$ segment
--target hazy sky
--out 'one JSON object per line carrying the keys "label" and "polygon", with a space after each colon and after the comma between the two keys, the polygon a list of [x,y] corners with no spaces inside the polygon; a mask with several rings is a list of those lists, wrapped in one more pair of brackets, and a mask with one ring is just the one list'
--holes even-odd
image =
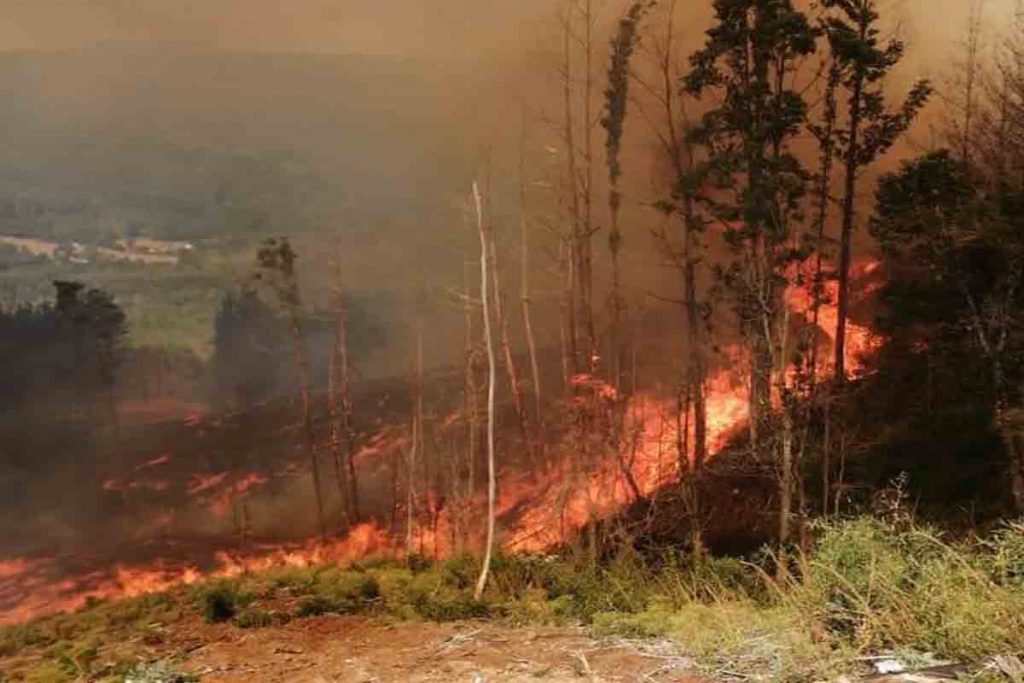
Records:
{"label": "hazy sky", "polygon": [[[391,54],[420,54],[471,57],[487,52],[530,48],[536,39],[538,25],[549,21],[562,0],[0,0],[0,49],[59,48],[111,40],[148,40],[197,43],[235,49]],[[941,63],[949,41],[957,39],[972,0],[893,0],[901,4],[908,16],[907,31],[919,48]],[[1015,0],[984,0],[991,25],[1003,22]],[[612,14],[626,0],[597,0]],[[707,5],[711,0],[684,0],[696,5]]]}
{"label": "hazy sky", "polygon": [[3,0],[0,12],[0,46],[7,49],[68,47],[103,40],[152,40],[176,42],[195,42],[236,49],[348,52],[400,54],[450,54],[519,40],[532,15],[543,15],[548,2],[508,0],[292,0],[72,0]]}

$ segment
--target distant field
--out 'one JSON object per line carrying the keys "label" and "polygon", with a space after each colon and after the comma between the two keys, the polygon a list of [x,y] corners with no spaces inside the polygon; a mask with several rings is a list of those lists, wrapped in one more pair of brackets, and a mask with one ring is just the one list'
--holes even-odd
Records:
{"label": "distant field", "polygon": [[36,258],[25,262],[16,262],[0,269],[0,305],[8,307],[52,300],[54,280],[78,280],[90,286],[104,289],[112,293],[128,317],[129,344],[136,347],[146,346],[188,350],[205,359],[212,351],[214,318],[224,292],[236,286],[238,279],[221,258],[208,262],[194,254],[189,254],[190,261],[185,265],[177,253],[150,253],[121,251],[107,247],[91,249],[105,258],[95,261],[54,258],[60,245],[47,240],[0,236],[0,244],[12,246]]}
{"label": "distant field", "polygon": [[0,244],[8,245],[25,251],[35,256],[45,256],[52,259],[55,255],[60,246],[56,243],[34,238],[26,238],[0,235]]}

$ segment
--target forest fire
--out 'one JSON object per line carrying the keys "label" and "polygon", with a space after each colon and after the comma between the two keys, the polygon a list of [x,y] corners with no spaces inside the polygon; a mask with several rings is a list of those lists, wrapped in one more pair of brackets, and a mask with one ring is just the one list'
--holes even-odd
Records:
{"label": "forest fire", "polygon": [[[1024,16],[1008,2],[837,0],[462,2],[361,3],[356,14],[308,2],[264,3],[81,0],[60,27],[27,6],[9,13],[0,70],[7,97],[0,198],[0,681],[205,680],[532,678],[695,678],[863,680],[893,656],[907,674],[918,660],[978,676],[1024,651],[1024,404],[1024,120],[1013,114],[1024,95]],[[554,632],[550,658],[504,647],[514,629]]]}
{"label": "forest fire", "polygon": [[[405,539],[381,523],[361,523],[342,537],[281,544],[250,543],[242,552],[209,547],[201,561],[156,559],[139,564],[115,562],[111,568],[75,573],[53,559],[12,559],[0,564],[0,623],[16,622],[54,611],[73,610],[91,600],[136,596],[210,578],[229,577],[279,566],[305,566],[348,562],[374,555],[401,556],[410,551],[440,557],[481,545],[483,529],[468,529],[467,519],[478,519],[486,501],[478,495],[458,506],[427,498],[420,504],[436,510],[428,519],[417,515]],[[502,547],[511,552],[542,552],[562,544],[588,523],[605,518],[677,479],[679,431],[682,427],[677,398],[641,391],[629,399],[619,448],[578,453],[570,442],[555,446],[547,453],[546,466],[539,470],[506,466],[500,470],[497,509]],[[144,491],[166,494],[175,485],[188,499],[217,518],[228,518],[238,502],[273,483],[270,473],[219,471],[190,474],[183,483],[149,479],[147,473],[168,467],[174,456],[164,452],[131,468],[131,477],[103,481],[103,491],[122,493]],[[749,409],[743,371],[745,361],[738,346],[722,352],[728,361],[708,378],[706,390],[709,454],[720,451],[746,422]],[[405,429],[384,425],[355,453],[355,461],[365,476],[383,476],[388,452],[402,458],[410,443]],[[869,328],[850,323],[847,367],[856,370],[859,358],[878,342]],[[139,540],[152,533],[172,534],[179,515],[167,509],[140,526]],[[606,402],[616,399],[614,388],[598,379],[583,378],[585,394]],[[828,290],[817,320],[826,337],[837,316]],[[812,300],[804,291],[792,291],[788,299],[793,312],[806,317]],[[458,413],[445,415],[443,429],[457,429],[462,420]],[[876,266],[870,262],[857,268],[859,273],[870,274]]]}
{"label": "forest fire", "polygon": [[217,551],[210,566],[202,567],[185,564],[175,566],[159,561],[146,566],[116,565],[108,570],[95,571],[75,576],[62,576],[64,571],[56,559],[22,560],[0,563],[0,604],[13,606],[0,613],[0,624],[16,623],[49,613],[75,610],[90,601],[125,598],[165,591],[179,585],[191,585],[201,580],[232,577],[245,573],[276,567],[305,567],[330,563],[344,563],[395,550],[386,535],[371,524],[356,526],[344,539],[255,548],[247,554],[234,554],[227,551]]}

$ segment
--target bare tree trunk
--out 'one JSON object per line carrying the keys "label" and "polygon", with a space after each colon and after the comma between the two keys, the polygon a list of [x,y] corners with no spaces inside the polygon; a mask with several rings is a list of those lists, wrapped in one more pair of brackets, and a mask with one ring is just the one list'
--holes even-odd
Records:
{"label": "bare tree trunk", "polygon": [[542,396],[540,375],[531,312],[532,303],[530,291],[527,206],[526,195],[526,183],[524,173],[524,153],[521,149],[519,175],[520,213],[520,281],[522,314],[532,376],[532,387],[535,406],[535,417],[539,429],[542,417]]}
{"label": "bare tree trunk", "polygon": [[417,516],[418,500],[416,492],[417,467],[419,463],[422,449],[423,395],[423,327],[422,316],[417,320],[416,341],[416,357],[415,376],[413,392],[413,412],[411,440],[407,467],[406,516],[407,514],[406,537],[407,553],[411,553],[413,548],[413,537],[415,522]]}
{"label": "bare tree trunk", "polygon": [[575,297],[574,292],[574,275],[571,236],[560,243],[560,257],[559,264],[562,270],[561,275],[564,279],[560,307],[560,345],[563,387],[566,391],[570,388],[572,377],[576,371],[576,353],[573,340],[574,336],[575,318],[573,311]]}
{"label": "bare tree trunk", "polygon": [[833,486],[832,477],[832,465],[831,452],[832,448],[831,429],[831,397],[826,395],[824,403],[822,451],[822,513],[826,518],[830,513],[830,498]]}
{"label": "bare tree trunk", "polygon": [[489,246],[491,263],[491,274],[494,291],[494,313],[499,329],[500,340],[508,382],[513,401],[513,405],[522,436],[528,449],[531,447],[531,443],[519,375],[512,350],[508,327],[508,321],[504,311],[503,296],[501,292],[498,259],[492,229],[490,229],[491,237]]}
{"label": "bare tree trunk", "polygon": [[478,185],[474,183],[473,188],[481,250],[481,297],[488,365],[487,443],[488,465],[488,506],[486,544],[482,569],[475,588],[474,597],[479,600],[487,583],[493,550],[495,533],[496,494],[495,429],[495,409],[496,363],[490,313],[488,282],[488,236],[485,231],[482,213],[482,205]]}
{"label": "bare tree trunk", "polygon": [[595,22],[592,9],[593,0],[584,0],[584,39],[585,65],[583,101],[584,119],[584,165],[583,208],[584,214],[583,221],[580,276],[584,323],[588,347],[587,367],[591,373],[595,373],[598,356],[598,349],[593,307],[593,260],[592,237],[597,231],[593,224],[593,180],[594,166],[593,143],[593,130],[595,122],[592,110],[594,81],[593,74],[593,44],[592,35]]}
{"label": "bare tree trunk", "polygon": [[567,187],[569,192],[570,224],[567,240],[567,289],[568,305],[566,309],[568,351],[572,360],[570,377],[580,371],[580,360],[579,337],[577,326],[577,310],[580,306],[579,299],[580,293],[577,289],[578,265],[581,242],[581,211],[578,184],[572,93],[572,32],[573,0],[569,0],[564,19],[563,36],[564,63],[562,76],[563,80],[564,114],[564,142],[566,150],[567,172]]}
{"label": "bare tree trunk", "polygon": [[[824,99],[824,121],[817,134],[821,152],[816,201],[817,202],[815,264],[814,279],[812,283],[812,312],[810,350],[810,381],[812,385],[812,394],[817,395],[818,376],[820,316],[824,294],[824,273],[825,231],[830,201],[830,188],[836,141],[835,130],[837,118],[837,91],[840,83],[841,71],[833,56],[830,66]],[[821,467],[822,485],[822,515],[829,516],[829,501],[831,485],[831,392],[826,389],[823,399],[823,430]]]}
{"label": "bare tree trunk", "polygon": [[794,453],[793,446],[794,426],[791,408],[787,406],[782,407],[782,428],[780,448],[780,473],[779,477],[780,491],[779,534],[779,541],[784,545],[790,541],[792,524],[792,508],[794,488]]}
{"label": "bare tree trunk", "polygon": [[347,473],[349,517],[352,523],[358,523],[360,519],[360,504],[357,474],[355,463],[357,444],[354,417],[354,405],[351,386],[351,367],[348,340],[348,309],[342,306],[338,334],[339,335],[340,389],[342,428],[342,435],[344,446],[342,464]]}
{"label": "bare tree trunk", "polygon": [[[844,193],[842,207],[842,224],[840,240],[840,255],[838,293],[837,322],[834,351],[835,381],[841,385],[846,381],[845,355],[846,349],[846,330],[849,302],[849,282],[852,259],[852,240],[856,211],[857,174],[861,165],[860,152],[861,121],[863,116],[863,89],[866,76],[862,67],[857,66],[853,88],[848,104],[849,118],[849,127],[845,163]],[[866,40],[869,27],[869,18],[866,11],[859,25],[859,40]]]}
{"label": "bare tree trunk", "polygon": [[293,309],[290,313],[290,327],[298,374],[305,449],[310,460],[312,480],[317,510],[318,525],[322,537],[326,537],[327,531],[322,493],[321,478],[318,458],[316,453],[313,427],[310,391],[308,350],[303,336],[298,311]]}
{"label": "bare tree trunk", "polygon": [[[472,296],[470,285],[470,266],[467,261],[464,270],[465,285],[464,304],[465,328],[465,362],[464,395],[467,432],[467,444],[465,455],[462,487],[457,498],[460,502],[460,513],[465,512],[465,506],[472,498],[475,485],[475,466],[478,449],[479,426],[478,393],[476,381],[476,352],[474,334]],[[465,527],[467,520],[463,518],[460,523]]]}
{"label": "bare tree trunk", "polygon": [[612,264],[611,326],[610,331],[610,346],[612,357],[612,384],[618,392],[622,390],[622,370],[623,352],[620,341],[620,325],[623,306],[620,289],[620,265],[619,261],[620,245],[620,236],[618,224],[618,194],[617,189],[614,193],[615,198],[610,201],[615,207],[611,213],[612,230],[609,244]]}
{"label": "bare tree trunk", "polygon": [[348,505],[348,495],[349,484],[347,480],[347,471],[342,462],[343,441],[339,406],[338,388],[339,380],[339,358],[338,313],[336,309],[335,314],[335,337],[329,358],[327,402],[328,418],[330,425],[330,446],[333,458],[335,476],[344,522],[347,526],[351,526],[354,522],[351,517]]}
{"label": "bare tree trunk", "polygon": [[1010,461],[1010,475],[1011,493],[1016,514],[1020,515],[1024,514],[1024,459],[1018,435],[1011,431],[1007,433],[1004,428],[1003,438]]}
{"label": "bare tree trunk", "polygon": [[[689,498],[692,520],[691,541],[695,555],[703,552],[702,527],[699,494],[699,478],[707,457],[706,363],[698,287],[698,267],[701,261],[699,235],[700,225],[691,190],[683,189],[676,199],[681,200],[682,216],[682,261],[678,264],[682,273],[683,297],[685,320],[684,334],[686,357],[682,393],[687,399],[679,402],[679,410],[685,409],[685,433],[677,443],[680,453],[680,475],[685,497]],[[674,22],[677,2],[672,0],[668,8],[664,46],[658,63],[662,87],[659,95],[666,127],[665,133],[659,136],[675,174],[676,187],[686,188],[685,180],[693,173],[696,161],[692,144],[687,136],[689,127],[685,104],[676,100],[678,76],[673,67]],[[690,437],[691,409],[693,429],[693,463],[690,467]]]}
{"label": "bare tree trunk", "polygon": [[351,392],[350,366],[348,348],[348,314],[340,281],[340,272],[336,272],[334,288],[334,338],[329,365],[328,392],[328,412],[331,425],[331,445],[335,469],[335,475],[344,516],[350,526],[359,522],[358,486],[354,462],[356,442],[353,418],[353,404]]}
{"label": "bare tree trunk", "polygon": [[966,62],[964,66],[964,116],[960,154],[962,160],[970,166],[971,160],[971,153],[975,108],[975,93],[981,47],[982,15],[984,0],[972,0],[969,20],[966,50]]}
{"label": "bare tree trunk", "polygon": [[[705,389],[706,369],[704,355],[704,344],[701,333],[701,319],[697,296],[696,261],[698,257],[696,253],[695,219],[691,207],[686,210],[686,217],[684,257],[684,297],[687,321],[686,334],[689,357],[688,361],[687,378],[693,400],[694,412],[694,469],[699,472],[707,458],[707,415]],[[686,204],[692,203],[687,197]]]}

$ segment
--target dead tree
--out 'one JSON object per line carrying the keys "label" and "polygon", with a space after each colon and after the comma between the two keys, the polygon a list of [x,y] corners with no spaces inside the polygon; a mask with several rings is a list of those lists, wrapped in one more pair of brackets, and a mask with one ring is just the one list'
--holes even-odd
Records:
{"label": "dead tree", "polygon": [[489,298],[488,275],[489,250],[487,230],[485,230],[482,212],[482,204],[478,185],[474,183],[473,190],[481,252],[480,260],[481,274],[481,300],[485,343],[488,361],[487,435],[488,491],[487,527],[484,558],[480,575],[476,585],[474,597],[479,600],[486,585],[489,573],[495,539],[496,495],[495,428],[495,410],[496,364]]}
{"label": "dead tree", "polygon": [[488,242],[491,263],[490,267],[493,289],[494,316],[498,327],[500,341],[509,387],[518,424],[525,444],[530,448],[530,438],[520,379],[512,348],[507,317],[504,308],[504,300],[500,285],[499,266],[492,225],[487,221]]}
{"label": "dead tree", "polygon": [[453,493],[459,510],[458,523],[461,527],[460,544],[466,531],[466,507],[473,496],[476,478],[476,466],[480,428],[477,377],[477,351],[474,328],[474,308],[470,280],[470,262],[465,262],[464,267],[464,283],[463,304],[465,332],[464,363],[464,416],[466,423],[466,447],[463,453],[463,463],[457,472],[463,476],[453,478]]}
{"label": "dead tree", "polygon": [[[675,19],[676,4],[674,0],[667,9],[666,31],[663,39],[657,40],[653,55],[654,71],[650,80],[634,73],[633,77],[643,89],[646,97],[640,100],[639,111],[648,122],[672,174],[670,197],[658,204],[668,215],[678,219],[680,230],[678,235],[663,230],[655,232],[666,255],[682,276],[682,303],[684,314],[685,367],[682,386],[679,392],[678,407],[682,414],[678,416],[677,454],[683,495],[691,516],[691,541],[695,551],[700,553],[703,546],[698,482],[707,456],[707,416],[706,393],[707,360],[706,305],[702,300],[698,282],[703,262],[703,238],[704,224],[696,200],[701,182],[686,103],[676,87],[681,77],[675,61]],[[655,107],[644,106],[646,101],[653,101]]]}
{"label": "dead tree", "polygon": [[569,0],[563,19],[563,50],[564,62],[560,75],[562,80],[564,113],[563,122],[563,140],[566,162],[566,190],[568,194],[569,222],[568,232],[564,239],[565,300],[563,304],[566,355],[571,359],[570,370],[566,373],[567,387],[572,376],[580,371],[580,345],[578,325],[579,292],[578,287],[578,268],[582,223],[578,180],[572,83],[573,79],[572,40],[574,0]]}
{"label": "dead tree", "polygon": [[348,312],[342,284],[340,262],[336,256],[334,267],[334,281],[332,285],[332,313],[334,337],[329,362],[328,393],[328,413],[331,426],[331,445],[339,494],[346,520],[349,525],[355,525],[360,520],[357,476],[354,461],[356,447],[348,338]]}
{"label": "dead tree", "polygon": [[423,441],[423,324],[422,311],[417,316],[415,339],[415,357],[414,380],[412,386],[412,413],[410,446],[408,453],[406,472],[407,476],[406,489],[406,550],[410,555],[413,551],[413,539],[419,502],[416,489],[417,469],[422,459]]}
{"label": "dead tree", "polygon": [[542,390],[536,346],[532,320],[532,303],[530,287],[529,243],[525,167],[525,153],[521,144],[518,179],[519,189],[520,233],[520,296],[524,330],[529,356],[532,378],[532,391],[534,399],[535,418],[539,429],[542,418]]}
{"label": "dead tree", "polygon": [[[811,323],[808,329],[809,343],[808,379],[812,383],[811,394],[817,394],[816,388],[818,377],[819,353],[818,335],[820,330],[821,310],[825,302],[827,238],[826,231],[830,206],[833,200],[831,186],[837,151],[838,90],[842,72],[834,55],[830,55],[825,67],[826,79],[820,120],[807,125],[819,148],[819,166],[815,176],[814,199],[814,270],[811,282]],[[822,514],[829,515],[832,482],[831,441],[831,391],[825,390],[823,397],[823,429],[821,461],[822,493]]]}
{"label": "dead tree", "polygon": [[258,252],[258,271],[256,277],[270,287],[287,318],[297,372],[302,414],[304,445],[310,464],[319,527],[321,536],[326,536],[326,525],[321,485],[321,478],[313,428],[310,389],[310,365],[308,348],[303,334],[301,315],[301,296],[295,268],[296,255],[287,238],[276,239],[270,238],[263,243]]}
{"label": "dead tree", "polygon": [[587,341],[587,367],[591,375],[595,373],[599,355],[593,305],[593,289],[594,285],[592,240],[599,230],[593,222],[593,182],[594,168],[593,135],[596,122],[593,113],[594,74],[593,63],[593,32],[596,20],[593,10],[593,0],[583,0],[582,15],[584,30],[582,39],[585,58],[585,69],[583,79],[583,132],[584,138],[583,153],[584,169],[582,181],[583,219],[579,235],[580,243],[579,251],[580,261],[578,270],[584,330]]}

